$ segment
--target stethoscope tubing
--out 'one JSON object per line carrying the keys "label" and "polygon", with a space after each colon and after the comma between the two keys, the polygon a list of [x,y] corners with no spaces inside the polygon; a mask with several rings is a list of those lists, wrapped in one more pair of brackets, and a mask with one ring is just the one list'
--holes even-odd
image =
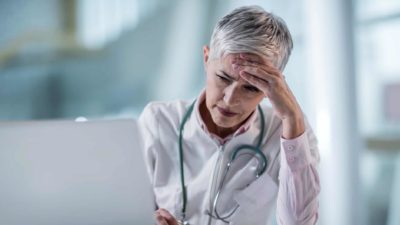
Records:
{"label": "stethoscope tubing", "polygon": [[[211,217],[221,220],[227,223],[229,222],[226,219],[233,215],[239,206],[237,205],[225,216],[219,215],[217,208],[218,200],[220,196],[226,177],[232,164],[237,157],[239,152],[243,150],[251,150],[260,157],[262,162],[260,168],[260,162],[256,175],[256,179],[260,176],[265,172],[267,165],[267,160],[260,148],[262,144],[263,138],[265,134],[265,120],[262,108],[258,104],[258,108],[260,116],[261,130],[259,136],[258,141],[256,146],[248,145],[243,145],[239,146],[233,151],[222,178],[220,184],[213,202],[214,213],[215,215],[210,214]],[[180,125],[179,136],[178,143],[179,141],[179,149],[180,171],[181,176],[180,178],[181,182],[182,198],[182,205],[180,219],[180,224],[189,224],[185,221],[186,215],[187,193],[184,176],[183,151],[183,135],[184,127],[194,108],[196,100],[195,99],[185,114]]]}

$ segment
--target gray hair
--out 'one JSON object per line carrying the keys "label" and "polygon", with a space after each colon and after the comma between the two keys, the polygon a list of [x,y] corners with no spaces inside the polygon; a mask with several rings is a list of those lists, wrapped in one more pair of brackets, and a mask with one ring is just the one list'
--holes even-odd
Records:
{"label": "gray hair", "polygon": [[291,35],[284,21],[279,17],[267,12],[262,8],[258,6],[244,6],[234,10],[219,20],[213,32],[210,43],[210,58],[220,58],[230,53],[253,53],[259,55],[265,56],[271,59],[273,64],[283,71],[287,63],[293,47]]}

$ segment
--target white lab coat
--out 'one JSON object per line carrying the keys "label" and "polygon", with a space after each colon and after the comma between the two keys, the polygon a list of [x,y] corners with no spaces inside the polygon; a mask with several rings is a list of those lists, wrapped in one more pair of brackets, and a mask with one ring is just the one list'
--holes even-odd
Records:
{"label": "white lab coat", "polygon": [[[224,186],[218,206],[219,214],[225,214],[239,204],[239,208],[228,220],[231,225],[253,225],[270,224],[272,213],[276,208],[278,224],[287,225],[315,224],[318,217],[318,208],[319,178],[315,167],[319,160],[316,138],[307,123],[306,133],[292,140],[286,140],[281,138],[282,127],[280,119],[275,116],[271,108],[263,106],[265,117],[265,125],[266,135],[263,139],[262,150],[267,159],[267,171],[257,180],[254,175],[258,161],[253,157],[239,157],[232,166]],[[210,221],[207,212],[211,206],[218,185],[227,162],[234,148],[239,145],[246,144],[256,145],[260,131],[259,111],[250,127],[246,132],[235,137],[222,146],[201,128],[198,120],[200,116],[197,109],[200,104],[197,100],[194,110],[186,123],[183,135],[184,168],[187,191],[187,198],[186,217],[191,225],[206,225]],[[149,176],[153,187],[156,203],[159,208],[164,208],[179,218],[182,205],[182,195],[180,179],[178,135],[181,121],[192,101],[175,101],[173,102],[155,102],[147,104],[139,119],[139,127],[143,141],[142,146]],[[227,224],[219,220],[212,220],[211,224]]]}

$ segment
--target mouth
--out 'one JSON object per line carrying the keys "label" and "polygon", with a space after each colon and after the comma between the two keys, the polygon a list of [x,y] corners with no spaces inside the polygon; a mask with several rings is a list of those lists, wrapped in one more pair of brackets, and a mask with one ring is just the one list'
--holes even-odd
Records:
{"label": "mouth", "polygon": [[218,111],[223,115],[227,117],[232,117],[238,114],[239,113],[232,112],[224,108],[222,108],[218,106],[217,107]]}

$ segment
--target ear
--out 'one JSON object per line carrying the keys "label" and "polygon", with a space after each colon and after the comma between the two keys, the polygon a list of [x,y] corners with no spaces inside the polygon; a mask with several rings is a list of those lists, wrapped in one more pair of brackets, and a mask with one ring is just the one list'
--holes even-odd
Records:
{"label": "ear", "polygon": [[204,46],[203,47],[203,60],[204,66],[206,65],[209,59],[209,54],[210,50],[208,46],[206,45]]}

